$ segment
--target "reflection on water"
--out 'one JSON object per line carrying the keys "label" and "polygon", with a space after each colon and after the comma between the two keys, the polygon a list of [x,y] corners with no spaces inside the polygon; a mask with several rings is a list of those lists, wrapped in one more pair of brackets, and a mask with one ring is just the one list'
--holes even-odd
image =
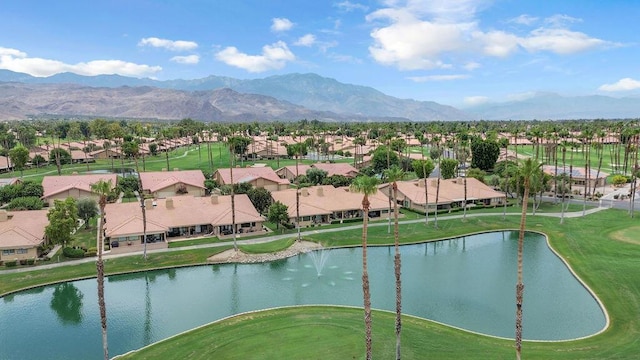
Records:
{"label": "reflection on water", "polygon": [[[105,285],[110,355],[121,354],[209,322],[241,312],[288,305],[323,304],[362,306],[361,269],[361,250],[352,248],[331,250],[319,276],[310,255],[304,254],[266,264],[215,265],[155,271],[109,277]],[[517,236],[496,232],[431,243],[402,246],[403,312],[484,333],[512,338],[514,329]],[[0,305],[0,359],[94,359],[101,355],[101,338],[95,278],[29,290],[5,297]],[[565,339],[590,335],[602,329],[606,320],[596,302],[549,249],[541,236],[529,233],[524,242],[524,281],[526,286],[524,305],[524,338],[529,339]],[[393,311],[395,307],[394,261],[392,247],[371,247],[368,253],[373,307]],[[38,340],[38,347],[23,346],[26,338]]]}
{"label": "reflection on water", "polygon": [[53,286],[55,287],[51,298],[50,306],[55,312],[62,324],[67,325],[79,324],[82,320],[82,310],[83,302],[82,304],[83,294],[73,283],[62,283]]}

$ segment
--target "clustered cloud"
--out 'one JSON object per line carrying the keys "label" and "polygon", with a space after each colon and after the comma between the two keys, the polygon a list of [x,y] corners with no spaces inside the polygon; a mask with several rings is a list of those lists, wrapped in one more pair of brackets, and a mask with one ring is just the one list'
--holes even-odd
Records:
{"label": "clustered cloud", "polygon": [[163,48],[172,51],[186,51],[195,50],[198,46],[197,42],[180,40],[175,41],[173,40],[163,39],[155,37],[142,38],[138,44],[140,46],[149,46],[157,48]]}
{"label": "clustered cloud", "polygon": [[[382,64],[396,67],[401,70],[416,70],[447,69],[454,66],[442,59],[450,54],[471,53],[479,52],[486,56],[497,57],[507,57],[519,51],[525,51],[531,53],[548,52],[564,55],[615,45],[580,32],[570,30],[567,26],[580,20],[564,15],[558,15],[545,19],[540,27],[531,30],[523,35],[502,30],[494,30],[486,31],[481,28],[476,15],[484,2],[480,0],[438,1],[426,0],[407,0],[405,1],[386,1],[387,7],[375,11],[366,16],[366,20],[377,26],[369,33],[374,43],[368,48],[374,60]],[[510,23],[529,26],[539,23],[539,18],[523,15],[512,19]]]}
{"label": "clustered cloud", "polygon": [[235,46],[228,47],[217,53],[215,58],[229,65],[237,67],[253,73],[263,72],[269,70],[280,69],[284,67],[288,61],[295,61],[295,55],[289,49],[286,43],[281,41],[272,44],[263,46],[261,55],[250,55],[240,52]]}
{"label": "clustered cloud", "polygon": [[64,72],[70,72],[82,75],[91,76],[105,74],[114,74],[137,77],[153,75],[163,69],[159,66],[152,66],[128,62],[120,60],[97,60],[72,64],[68,64],[55,60],[34,57],[30,57],[24,52],[14,49],[0,47],[0,68],[17,72],[26,73],[38,77],[45,77]]}

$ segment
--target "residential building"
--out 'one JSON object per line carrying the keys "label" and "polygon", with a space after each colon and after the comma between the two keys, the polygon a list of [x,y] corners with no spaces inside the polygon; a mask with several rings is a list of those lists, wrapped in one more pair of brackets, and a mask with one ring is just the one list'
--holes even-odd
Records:
{"label": "residential building", "polygon": [[[300,225],[305,226],[316,224],[329,224],[333,222],[342,222],[347,219],[362,218],[362,204],[363,194],[359,193],[351,192],[348,187],[343,187],[335,188],[331,185],[321,185],[300,189],[299,203]],[[275,191],[271,193],[273,200],[281,202],[288,207],[288,214],[291,223],[295,223],[297,214],[296,207],[296,189],[290,189],[282,191]],[[369,218],[379,218],[389,214],[389,203],[388,199],[382,192],[378,191],[377,193],[369,197],[370,204]]]}
{"label": "residential building", "polygon": [[[437,178],[427,179],[428,204],[425,204],[425,184],[424,179],[397,182],[398,189],[397,200],[399,205],[406,208],[423,212],[426,210],[433,213],[436,209],[441,210],[462,207],[464,204],[464,178],[440,179],[440,190],[438,196],[438,200],[436,205],[437,182]],[[503,204],[506,199],[506,195],[493,189],[474,178],[467,179],[467,206],[483,205],[488,206],[492,205],[497,206]],[[379,188],[385,195],[392,196],[391,184],[384,184]]]}
{"label": "residential building", "polygon": [[[248,183],[257,188],[264,188],[270,191],[278,191],[288,189],[290,186],[290,182],[285,179],[281,179],[271,167],[248,167],[244,168],[233,168],[233,181],[235,184],[242,183]],[[213,178],[219,185],[227,185],[231,184],[231,172],[229,168],[220,168],[213,174]]]}
{"label": "residential building", "polygon": [[[586,182],[588,184],[588,188],[593,190],[594,187],[601,187],[606,185],[606,179],[610,174],[601,171],[598,173],[597,169],[590,168],[587,177],[584,167],[580,167],[576,166],[572,167],[566,166],[567,167],[559,166],[558,165],[556,173],[556,167],[553,165],[543,165],[543,171],[552,176],[558,176],[564,174],[567,176],[567,183],[570,176],[573,186],[580,186],[584,187]],[[590,194],[591,190],[588,191]]]}
{"label": "residential building", "polygon": [[[231,205],[231,196],[212,195],[208,197],[200,197],[182,196],[159,199],[149,199],[145,200],[146,218],[146,233],[148,242],[164,241],[180,238],[205,235],[214,236],[228,235],[233,233]],[[106,216],[105,235],[108,241],[115,241],[137,243],[142,243],[143,229],[142,211],[138,202],[131,203],[117,203],[107,204],[105,210]],[[263,231],[263,219],[253,205],[246,194],[237,194],[234,199],[235,207],[235,213],[236,233],[259,233]]]}
{"label": "residential building", "polygon": [[197,196],[205,196],[206,190],[204,185],[205,177],[201,170],[183,170],[181,171],[171,171],[141,172],[139,174],[144,194],[152,194],[156,198],[164,198],[182,195]]}
{"label": "residential building", "polygon": [[[312,168],[315,168],[323,170],[327,172],[327,176],[338,175],[342,175],[349,178],[354,178],[359,174],[358,170],[348,163],[317,163],[310,165],[298,164],[298,171],[299,175],[305,175],[306,171]],[[276,174],[280,177],[293,181],[296,176],[296,165],[289,165],[276,170]]]}
{"label": "residential building", "polygon": [[30,259],[34,259],[38,257],[38,248],[45,240],[45,228],[49,223],[47,216],[48,210],[17,211],[9,212],[5,210],[0,210],[0,262],[16,260]]}
{"label": "residential building", "polygon": [[93,198],[97,200],[99,196],[91,191],[91,185],[100,181],[100,180],[111,181],[114,187],[117,185],[117,174],[74,174],[76,175],[46,176],[42,180],[43,192],[42,200],[52,205],[55,199],[63,200],[68,197],[72,197],[76,199],[87,197]]}

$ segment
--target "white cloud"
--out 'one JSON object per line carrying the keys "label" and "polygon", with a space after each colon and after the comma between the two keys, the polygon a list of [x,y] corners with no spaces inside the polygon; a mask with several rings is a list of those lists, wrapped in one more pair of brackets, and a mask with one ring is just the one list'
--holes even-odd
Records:
{"label": "white cloud", "polygon": [[197,42],[179,40],[175,41],[171,40],[153,37],[141,39],[137,46],[149,46],[157,48],[163,48],[172,51],[187,51],[196,49],[198,46]]}
{"label": "white cloud", "polygon": [[539,19],[538,17],[534,17],[526,14],[524,14],[510,20],[507,22],[512,23],[514,23],[522,25],[530,26],[537,22]]}
{"label": "white cloud", "polygon": [[306,34],[298,39],[294,44],[294,45],[301,46],[311,47],[316,41],[316,37],[312,34]]}
{"label": "white cloud", "polygon": [[580,22],[583,20],[566,15],[561,14],[557,14],[544,19],[545,24],[549,26],[559,28],[563,28],[572,23]]}
{"label": "white cloud", "polygon": [[605,84],[597,88],[602,91],[614,92],[615,91],[627,91],[634,90],[640,88],[640,81],[629,78],[624,78],[613,84]]}
{"label": "white cloud", "polygon": [[481,67],[481,64],[476,62],[471,61],[463,65],[463,67],[465,70],[472,71]]}
{"label": "white cloud", "polygon": [[23,58],[23,57],[27,57],[27,54],[23,52],[16,49],[0,47],[0,56],[7,56]]}
{"label": "white cloud", "polygon": [[200,59],[201,58],[197,55],[190,55],[186,56],[175,56],[170,59],[170,61],[182,64],[198,64]]}
{"label": "white cloud", "polygon": [[353,3],[349,1],[343,1],[333,5],[346,12],[350,12],[355,10],[368,11],[369,7],[365,5],[357,3]]}
{"label": "white cloud", "polygon": [[55,60],[30,57],[25,53],[15,49],[0,48],[0,68],[17,72],[26,73],[38,77],[45,77],[64,72],[69,72],[81,75],[91,76],[105,74],[116,74],[126,76],[140,77],[149,76],[162,70],[161,66],[152,66],[132,63],[119,60],[96,60],[74,64],[68,64]]}
{"label": "white cloud", "polygon": [[293,26],[294,25],[289,19],[283,18],[273,18],[272,20],[271,31],[276,32],[281,32],[290,30]]}
{"label": "white cloud", "polygon": [[507,57],[517,50],[520,39],[515,35],[501,31],[482,32],[478,31],[472,34],[473,37],[479,41],[483,53],[490,56],[499,57]]}
{"label": "white cloud", "polygon": [[[369,53],[374,60],[384,65],[394,66],[401,70],[413,70],[451,67],[447,59],[451,58],[469,60],[458,54],[472,56],[479,54],[494,57],[506,57],[524,49],[531,53],[543,51],[563,55],[601,48],[616,44],[592,37],[584,33],[570,30],[565,26],[581,20],[564,15],[556,15],[545,19],[544,26],[536,29],[525,35],[520,35],[504,30],[497,29],[487,30],[481,28],[477,13],[490,3],[485,0],[385,0],[385,7],[368,14],[365,19],[375,26],[370,33],[373,42],[369,47]],[[525,24],[532,24],[539,19],[526,15],[522,15],[510,21]]]}
{"label": "white cloud", "polygon": [[607,45],[607,42],[596,38],[592,38],[583,33],[571,31],[567,29],[543,28],[539,28],[531,32],[529,36],[520,40],[520,45],[529,51],[533,52],[542,51],[550,51],[559,54],[571,54]]}
{"label": "white cloud", "polygon": [[404,10],[385,9],[374,12],[367,17],[368,22],[380,18],[390,19],[392,23],[388,26],[374,29],[370,34],[375,43],[369,47],[370,53],[375,60],[386,65],[394,65],[403,70],[431,69],[436,68],[445,68],[450,66],[439,59],[440,54],[461,49],[464,43],[463,34],[468,24],[452,24],[421,21],[408,11]]}
{"label": "white cloud", "polygon": [[469,78],[469,75],[459,74],[454,74],[450,75],[434,75],[415,77],[409,77],[407,78],[415,82],[423,82],[442,81],[446,81],[459,80]]}
{"label": "white cloud", "polygon": [[283,68],[287,62],[295,60],[295,56],[288,48],[285,42],[279,41],[270,45],[265,45],[262,49],[262,55],[250,55],[239,52],[236,47],[228,47],[219,52],[214,56],[219,60],[229,65],[234,66],[254,73]]}
{"label": "white cloud", "polygon": [[463,98],[464,104],[470,106],[474,106],[483,104],[489,102],[489,97],[483,96],[471,96]]}

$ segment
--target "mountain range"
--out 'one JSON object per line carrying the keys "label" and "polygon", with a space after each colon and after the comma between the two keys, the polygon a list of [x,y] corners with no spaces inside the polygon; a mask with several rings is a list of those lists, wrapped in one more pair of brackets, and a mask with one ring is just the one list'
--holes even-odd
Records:
{"label": "mountain range", "polygon": [[322,77],[316,74],[288,74],[256,79],[239,79],[217,76],[191,80],[178,79],[161,81],[147,78],[134,78],[115,75],[84,76],[71,73],[62,73],[47,77],[38,77],[0,69],[0,120],[8,120],[44,117],[89,117],[134,118],[169,120],[188,118],[203,121],[295,121],[303,119],[317,119],[323,121],[431,121],[497,120],[635,118],[640,114],[640,101],[636,98],[617,98],[601,96],[565,97],[550,93],[540,93],[526,100],[487,104],[460,109],[434,102],[395,98],[370,87],[341,83],[334,79]]}

